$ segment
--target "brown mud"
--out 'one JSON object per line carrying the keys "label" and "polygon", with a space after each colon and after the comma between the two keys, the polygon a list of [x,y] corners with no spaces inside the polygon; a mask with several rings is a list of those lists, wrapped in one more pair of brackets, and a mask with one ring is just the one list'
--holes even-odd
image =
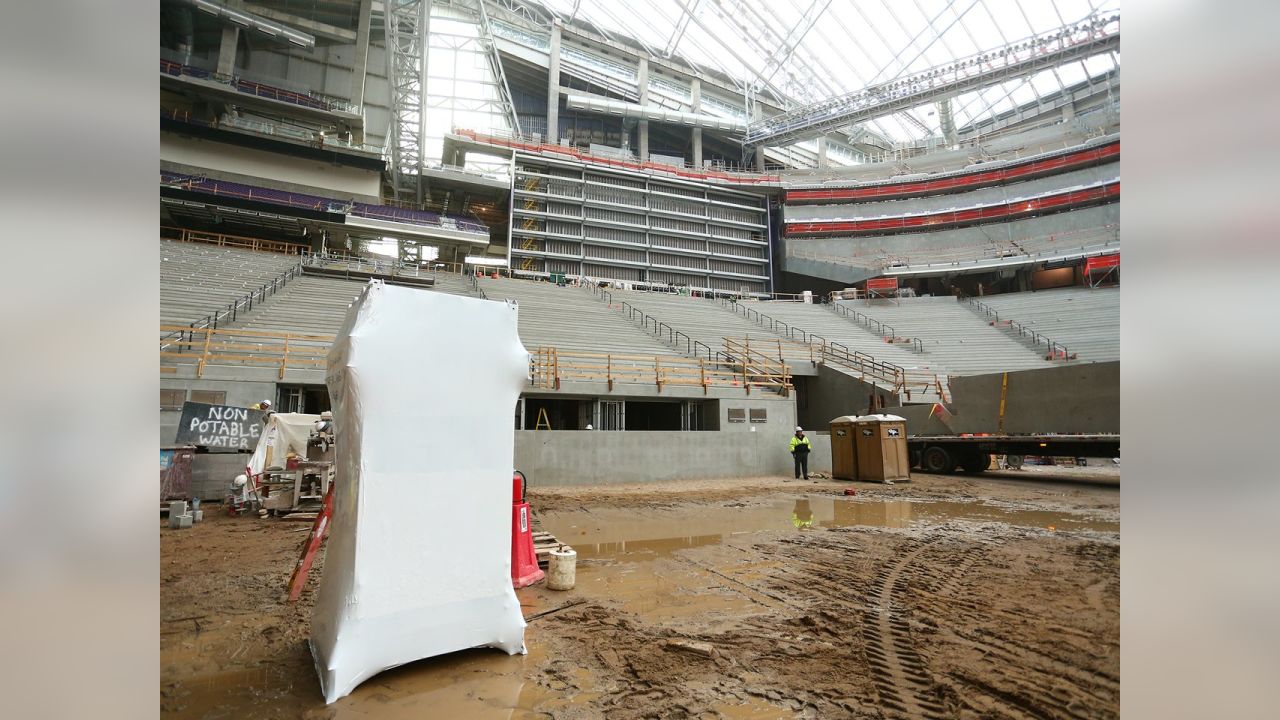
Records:
{"label": "brown mud", "polygon": [[306,643],[311,594],[324,563],[319,559],[304,597],[296,606],[283,603],[285,583],[309,524],[222,516],[208,506],[205,523],[184,531],[161,530],[161,707],[164,717],[253,718],[885,718],[1116,717],[1119,705],[1119,492],[1096,482],[1118,482],[1118,469],[1088,473],[1020,473],[1016,477],[916,476],[913,482],[891,486],[768,478],[622,487],[529,488],[538,524],[578,550],[577,588],[559,594],[540,585],[517,591],[529,623],[526,657],[480,649],[422,661],[377,675],[331,706],[324,707]]}

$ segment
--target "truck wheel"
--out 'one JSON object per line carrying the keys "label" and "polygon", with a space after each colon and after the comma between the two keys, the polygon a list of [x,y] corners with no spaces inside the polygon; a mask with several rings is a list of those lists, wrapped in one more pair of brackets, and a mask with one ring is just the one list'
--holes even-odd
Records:
{"label": "truck wheel", "polygon": [[1006,455],[1006,466],[1010,469],[1018,470],[1022,467],[1025,459],[1023,455]]}
{"label": "truck wheel", "polygon": [[956,460],[946,448],[935,445],[929,447],[924,451],[921,464],[925,472],[937,474],[948,474],[954,472],[956,465]]}
{"label": "truck wheel", "polygon": [[990,454],[977,452],[965,454],[960,463],[961,468],[967,473],[976,474],[986,471],[990,465],[991,459]]}

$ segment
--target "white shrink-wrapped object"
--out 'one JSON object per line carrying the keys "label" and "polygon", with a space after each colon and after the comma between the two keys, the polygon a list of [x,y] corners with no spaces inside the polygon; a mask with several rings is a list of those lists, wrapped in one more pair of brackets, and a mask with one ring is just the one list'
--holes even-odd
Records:
{"label": "white shrink-wrapped object", "polygon": [[511,477],[513,462],[513,410],[528,375],[528,355],[517,335],[517,307],[507,303],[466,298],[372,281],[351,306],[328,358],[327,382],[334,410],[338,469],[331,529],[312,621],[310,643],[326,703],[332,703],[375,674],[412,661],[473,647],[494,647],[512,654],[524,652],[524,622],[511,580]]}

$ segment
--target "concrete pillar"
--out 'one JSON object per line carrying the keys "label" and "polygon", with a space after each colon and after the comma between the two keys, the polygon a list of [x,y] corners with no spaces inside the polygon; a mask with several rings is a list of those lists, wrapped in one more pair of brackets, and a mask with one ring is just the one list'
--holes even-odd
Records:
{"label": "concrete pillar", "polygon": [[[648,59],[642,57],[639,61],[637,79],[639,94],[639,103],[642,107],[647,105],[648,97]],[[649,157],[649,120],[640,120],[638,126],[638,133],[639,155],[641,161],[647,161]]]}
{"label": "concrete pillar", "polygon": [[1075,114],[1074,104],[1069,102],[1062,107],[1062,119],[1064,123],[1074,120],[1076,113]]}
{"label": "concrete pillar", "polygon": [[355,53],[352,69],[351,88],[349,98],[351,103],[357,107],[362,109],[364,101],[367,73],[368,51],[370,41],[372,0],[362,0],[359,9],[358,24]]}
{"label": "concrete pillar", "polygon": [[820,137],[817,141],[817,163],[819,168],[825,168],[829,167],[827,137]]}
{"label": "concrete pillar", "polygon": [[954,147],[958,145],[958,134],[954,121],[951,98],[945,98],[937,103],[940,130],[946,142],[949,147]]}
{"label": "concrete pillar", "polygon": [[558,112],[559,92],[560,56],[562,26],[559,20],[555,20],[552,27],[549,50],[549,73],[547,103],[547,124],[546,143],[559,144],[559,121]]}
{"label": "concrete pillar", "polygon": [[[692,129],[692,143],[693,165],[701,168],[703,161],[702,128],[696,127]],[[701,112],[701,84],[699,78],[693,78],[691,82],[692,108],[692,112],[697,113]]]}
{"label": "concrete pillar", "polygon": [[[765,171],[765,147],[762,145],[756,147],[756,159],[758,171],[762,173]],[[762,118],[763,112],[758,102],[751,107],[750,115],[748,122],[754,123],[758,121]]]}
{"label": "concrete pillar", "polygon": [[239,33],[239,27],[229,25],[223,27],[217,65],[217,73],[230,76],[234,71]]}

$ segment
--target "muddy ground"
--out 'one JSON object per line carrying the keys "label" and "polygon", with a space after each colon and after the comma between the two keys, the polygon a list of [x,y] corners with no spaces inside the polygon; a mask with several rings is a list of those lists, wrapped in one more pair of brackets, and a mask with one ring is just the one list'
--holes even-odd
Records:
{"label": "muddy ground", "polygon": [[517,591],[527,618],[527,657],[475,649],[381,673],[332,706],[324,706],[306,645],[311,593],[324,563],[319,560],[302,602],[285,604],[282,591],[309,525],[273,519],[227,518],[208,506],[205,522],[185,532],[161,529],[161,709],[165,717],[238,718],[832,718],[935,718],[1116,717],[1119,709],[1119,469],[1090,467],[965,477],[915,476],[913,483],[892,485],[765,478],[624,487],[529,488],[536,521],[579,551],[577,588],[558,594],[540,585]]}

